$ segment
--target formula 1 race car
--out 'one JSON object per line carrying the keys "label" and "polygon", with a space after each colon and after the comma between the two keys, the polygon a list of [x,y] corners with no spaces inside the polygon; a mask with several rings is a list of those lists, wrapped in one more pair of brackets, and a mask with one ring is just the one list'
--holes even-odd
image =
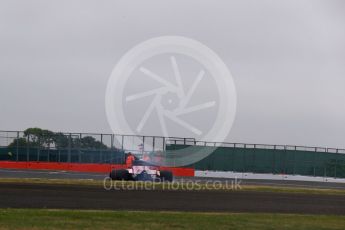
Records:
{"label": "formula 1 race car", "polygon": [[134,160],[132,165],[130,168],[113,170],[110,173],[109,177],[113,180],[137,181],[144,181],[167,182],[172,182],[173,180],[173,175],[171,171],[161,170],[160,170],[158,166],[152,164],[146,161],[140,160]]}

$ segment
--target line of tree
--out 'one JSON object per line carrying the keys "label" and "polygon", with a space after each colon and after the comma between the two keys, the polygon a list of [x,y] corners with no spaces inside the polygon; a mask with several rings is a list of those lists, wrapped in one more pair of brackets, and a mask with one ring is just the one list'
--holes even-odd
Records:
{"label": "line of tree", "polygon": [[65,134],[60,132],[56,133],[49,130],[38,128],[29,128],[24,131],[23,137],[14,139],[12,143],[10,143],[8,147],[14,147],[19,146],[21,147],[26,146],[43,148],[47,148],[54,147],[58,149],[71,148],[96,149],[107,149],[108,147],[100,141],[96,140],[93,136],[85,136],[80,138],[80,136],[72,135]]}

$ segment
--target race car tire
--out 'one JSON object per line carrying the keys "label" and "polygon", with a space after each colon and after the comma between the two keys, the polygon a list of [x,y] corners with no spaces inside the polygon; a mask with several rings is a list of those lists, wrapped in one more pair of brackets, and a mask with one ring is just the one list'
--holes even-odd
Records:
{"label": "race car tire", "polygon": [[128,171],[124,169],[121,169],[117,170],[112,170],[110,173],[109,177],[113,180],[130,180],[131,175],[130,175]]}
{"label": "race car tire", "polygon": [[162,182],[172,182],[173,180],[173,173],[170,171],[160,171],[160,178]]}

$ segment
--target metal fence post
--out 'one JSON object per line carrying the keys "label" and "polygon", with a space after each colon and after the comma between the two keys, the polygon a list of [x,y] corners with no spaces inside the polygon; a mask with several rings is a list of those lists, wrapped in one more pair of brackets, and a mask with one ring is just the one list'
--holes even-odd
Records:
{"label": "metal fence post", "polygon": [[256,144],[254,144],[253,148],[253,152],[252,165],[252,169],[253,171],[257,171],[256,164],[255,165],[256,157]]}
{"label": "metal fence post", "polygon": [[78,162],[81,163],[82,163],[81,154],[81,145],[82,133],[79,134],[79,138],[78,153]]}
{"label": "metal fence post", "polygon": [[317,148],[315,148],[315,153],[312,155],[314,155],[313,160],[313,172],[315,178],[316,175],[316,160],[317,152]]}
{"label": "metal fence post", "polygon": [[16,161],[18,161],[18,156],[19,158],[18,154],[19,156],[19,130],[17,133],[17,139],[16,143],[17,141],[16,146]]}
{"label": "metal fence post", "polygon": [[337,163],[338,165],[337,160],[336,158],[335,163],[335,169],[333,170],[335,170],[334,174],[334,178],[337,178]]}
{"label": "metal fence post", "polygon": [[243,159],[243,172],[247,171],[246,170],[246,144],[244,144]]}
{"label": "metal fence post", "polygon": [[284,154],[283,163],[282,170],[283,168],[283,173],[286,174],[287,172],[287,154],[286,149],[287,151],[286,145],[284,145]]}
{"label": "metal fence post", "polygon": [[48,145],[47,161],[50,162],[50,142]]}
{"label": "metal fence post", "polygon": [[273,159],[272,164],[272,174],[276,173],[275,172],[276,164],[276,145],[274,145]]}
{"label": "metal fence post", "polygon": [[27,161],[29,161],[30,160],[29,155],[29,135],[27,135]]}
{"label": "metal fence post", "polygon": [[296,156],[297,146],[294,147],[293,162],[293,175],[295,175],[296,160]]}
{"label": "metal fence post", "polygon": [[111,146],[110,146],[112,150],[114,147],[114,134],[111,134]]}
{"label": "metal fence post", "polygon": [[234,150],[233,154],[232,167],[232,171],[235,171],[235,167],[236,153],[236,143],[234,143]]}
{"label": "metal fence post", "polygon": [[103,151],[102,153],[103,138],[103,134],[101,134],[101,145],[99,147],[100,153],[98,154],[100,154],[99,158],[99,162],[102,163],[103,163],[103,153],[102,155]]}
{"label": "metal fence post", "polygon": [[122,151],[124,151],[124,135],[121,135],[122,139],[121,148]]}
{"label": "metal fence post", "polygon": [[123,135],[121,135],[122,140],[121,141],[121,149],[123,153],[123,158],[122,160],[125,164],[126,160],[126,154],[124,150],[124,140],[125,136]]}
{"label": "metal fence post", "polygon": [[113,154],[114,148],[114,134],[111,134],[111,140],[110,153],[110,157],[109,162],[110,164],[115,161],[115,154]]}
{"label": "metal fence post", "polygon": [[153,137],[153,141],[152,145],[153,143],[152,150],[154,153],[155,149],[155,137]]}
{"label": "metal fence post", "polygon": [[38,145],[37,150],[37,157],[36,161],[39,161],[40,155],[40,147]]}
{"label": "metal fence post", "polygon": [[71,160],[71,140],[72,142],[71,137],[72,139],[71,133],[69,134],[68,149],[68,160],[67,160],[70,164]]}

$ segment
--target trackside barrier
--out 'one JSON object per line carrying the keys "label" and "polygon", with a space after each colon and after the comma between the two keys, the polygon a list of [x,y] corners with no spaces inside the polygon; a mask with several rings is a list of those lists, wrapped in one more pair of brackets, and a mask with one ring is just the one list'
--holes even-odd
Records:
{"label": "trackside barrier", "polygon": [[[43,163],[52,163],[63,170],[74,170],[90,172],[92,170],[99,172],[108,171],[110,165],[121,165],[125,163],[126,154],[130,152],[139,158],[155,159],[164,156],[174,156],[174,151],[181,150],[179,154],[184,153],[194,155],[201,151],[213,152],[203,159],[187,166],[198,171],[245,172],[258,174],[289,175],[296,175],[320,177],[345,178],[345,149],[310,146],[299,146],[217,142],[200,141],[190,138],[110,134],[80,133],[69,133],[53,132],[36,128],[32,128],[25,131],[0,131],[0,162],[9,161],[19,164],[27,162],[39,162],[41,167],[45,167]],[[185,174],[190,176],[193,172],[175,169],[176,174]],[[180,167],[179,161],[173,161],[175,167]]]}
{"label": "trackside barrier", "polygon": [[189,177],[194,177],[195,175],[195,170],[192,168],[186,168],[170,167],[160,167],[160,170],[167,170],[172,171],[172,172],[174,176]]}
{"label": "trackside barrier", "polygon": [[[19,169],[42,170],[59,170],[77,172],[105,173],[107,174],[113,169],[120,169],[127,168],[122,164],[90,164],[68,163],[44,162],[22,162],[4,161],[0,161],[0,168],[9,169]],[[161,167],[160,170],[170,170],[175,176],[190,177],[194,177],[194,169],[190,168],[179,168]]]}
{"label": "trackside barrier", "polygon": [[191,153],[196,153],[201,150],[209,149],[212,154],[197,162],[189,166],[193,168],[197,171],[235,172],[248,172],[258,174],[271,174],[296,175],[322,177],[345,178],[345,153],[339,149],[335,150],[315,148],[303,148],[299,147],[289,148],[285,146],[277,146],[265,149],[261,146],[245,145],[234,144],[233,146],[219,146],[215,147],[211,146],[199,146],[193,145],[189,146],[185,145],[174,144],[167,146],[167,151],[173,150],[186,149]]}

